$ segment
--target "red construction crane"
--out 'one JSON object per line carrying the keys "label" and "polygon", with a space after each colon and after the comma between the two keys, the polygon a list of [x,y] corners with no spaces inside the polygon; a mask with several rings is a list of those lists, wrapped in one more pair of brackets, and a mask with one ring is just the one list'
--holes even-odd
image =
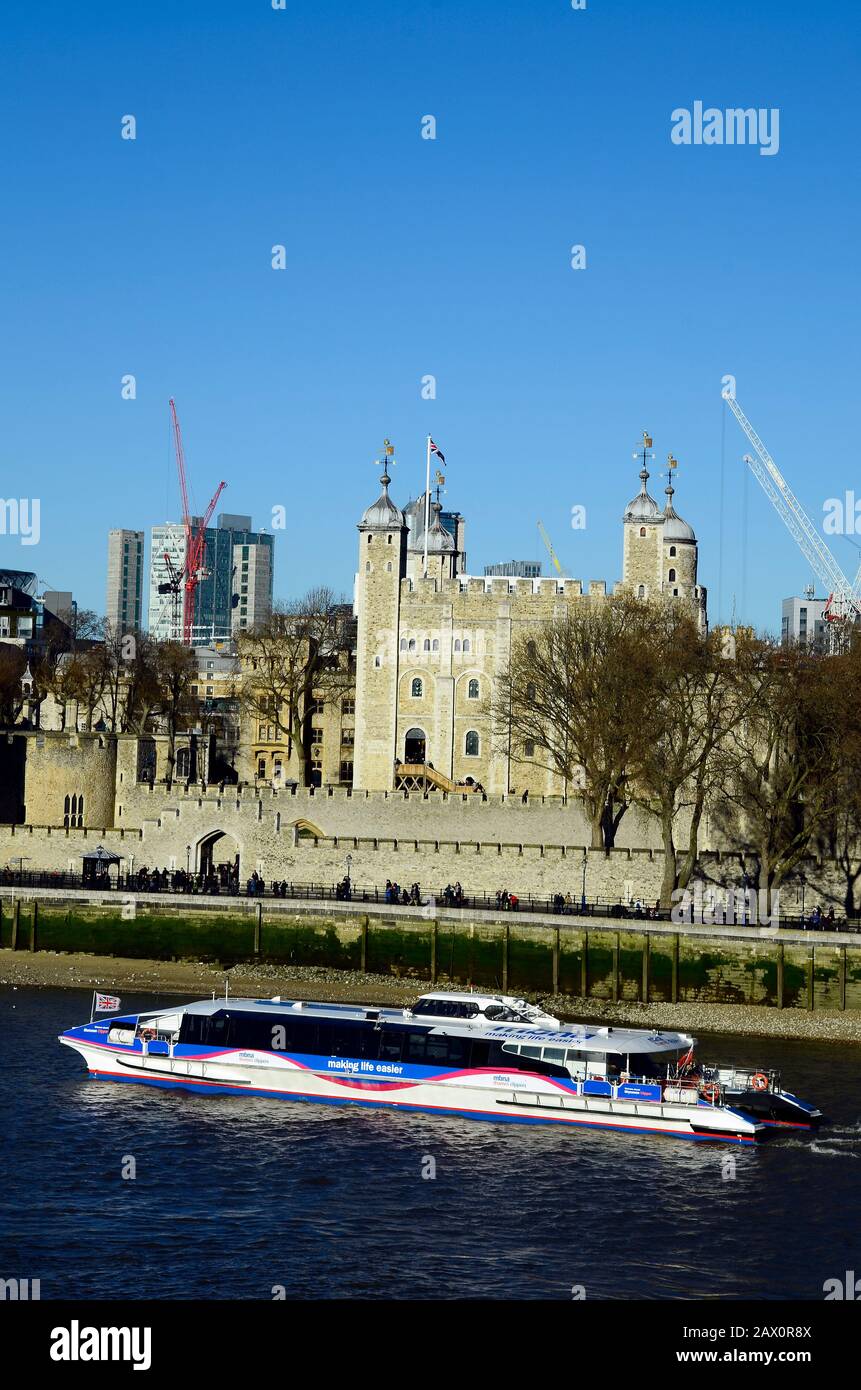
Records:
{"label": "red construction crane", "polygon": [[184,571],[184,587],[182,633],[183,643],[188,646],[192,645],[196,587],[205,575],[203,565],[205,546],[205,533],[221,492],[226,488],[226,482],[220,482],[196,531],[193,527],[189,504],[184,456],[180,427],[173,397],[170,398],[170,409],[182,503],[182,517],[186,540],[186,555]]}

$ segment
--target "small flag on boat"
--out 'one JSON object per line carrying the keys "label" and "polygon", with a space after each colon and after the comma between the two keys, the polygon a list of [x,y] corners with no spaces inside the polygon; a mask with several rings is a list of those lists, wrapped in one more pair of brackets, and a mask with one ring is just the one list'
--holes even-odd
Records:
{"label": "small flag on boat", "polygon": [[430,443],[430,452],[438,457],[442,463],[445,463],[445,456],[431,438]]}
{"label": "small flag on boat", "polygon": [[105,1013],[118,1011],[121,1003],[120,997],[96,992],[94,1012],[98,1012]]}

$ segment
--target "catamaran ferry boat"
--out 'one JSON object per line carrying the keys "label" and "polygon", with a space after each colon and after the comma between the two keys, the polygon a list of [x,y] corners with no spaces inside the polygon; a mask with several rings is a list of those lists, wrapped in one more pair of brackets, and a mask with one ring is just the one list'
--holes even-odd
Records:
{"label": "catamaran ferry boat", "polygon": [[[773,1127],[811,1129],[822,1119],[821,1112],[781,1087],[779,1074],[772,1071],[698,1066],[694,1058],[695,1039],[683,1033],[563,1024],[537,1007],[510,996],[433,991],[405,1009],[268,999],[211,999],[134,1015],[92,1020],[61,1033],[59,1041],[81,1053],[92,1077],[214,1094],[224,1093],[459,1114],[482,1121],[559,1124],[750,1144],[763,1139]],[[119,1007],[119,1000],[102,996],[99,1008]]]}

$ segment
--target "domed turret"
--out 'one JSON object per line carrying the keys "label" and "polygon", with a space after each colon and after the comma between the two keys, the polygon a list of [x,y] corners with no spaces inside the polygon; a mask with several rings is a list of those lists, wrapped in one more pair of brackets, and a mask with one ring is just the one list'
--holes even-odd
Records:
{"label": "domed turret", "polygon": [[380,479],[383,490],[377,501],[364,512],[360,525],[361,528],[385,529],[390,528],[401,528],[406,524],[403,512],[391,500],[388,493],[388,487],[391,480],[384,462],[384,471]]}
{"label": "domed turret", "polygon": [[663,536],[666,543],[696,544],[696,537],[692,527],[675,512],[673,504],[674,489],[672,485],[673,470],[677,465],[675,458],[670,454],[669,459],[669,469],[668,484],[665,490],[667,501],[663,515]]}
{"label": "domed turret", "polygon": [[438,500],[431,503],[433,517],[428,532],[428,553],[454,553],[456,544],[454,537],[441,523],[440,516],[442,508]]}
{"label": "domed turret", "polygon": [[637,496],[628,504],[623,515],[623,522],[656,524],[661,521],[661,514],[657,503],[648,492],[647,485],[650,476],[646,464],[648,458],[652,456],[650,452],[652,440],[644,431],[642,447],[633,456],[642,459],[642,468],[640,472],[641,488]]}

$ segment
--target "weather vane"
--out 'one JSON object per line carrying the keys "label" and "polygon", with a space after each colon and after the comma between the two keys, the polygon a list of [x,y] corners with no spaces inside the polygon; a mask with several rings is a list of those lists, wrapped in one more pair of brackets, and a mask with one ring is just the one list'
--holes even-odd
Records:
{"label": "weather vane", "polygon": [[643,470],[647,470],[647,463],[649,459],[654,458],[654,453],[652,449],[653,439],[644,429],[641,443],[632,455],[633,459],[641,461]]}

